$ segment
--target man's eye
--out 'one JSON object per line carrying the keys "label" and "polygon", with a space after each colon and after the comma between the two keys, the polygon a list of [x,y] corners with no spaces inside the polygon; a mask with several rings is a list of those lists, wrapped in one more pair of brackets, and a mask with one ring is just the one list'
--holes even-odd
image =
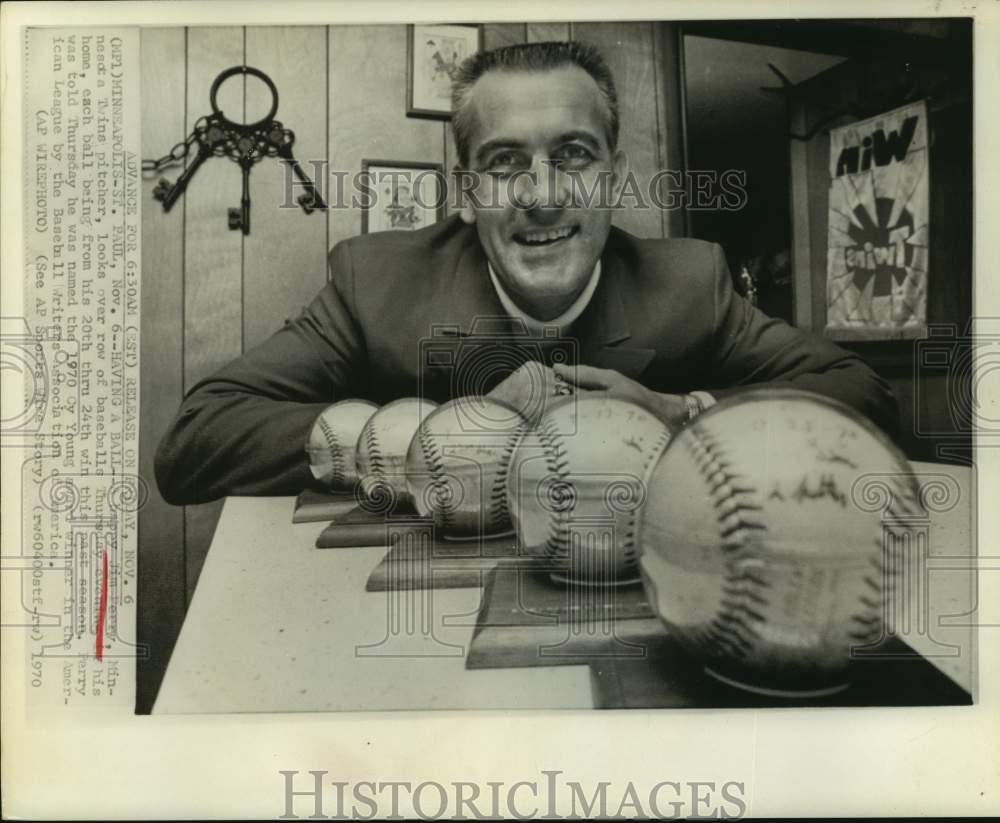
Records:
{"label": "man's eye", "polygon": [[560,166],[579,167],[585,165],[594,159],[592,154],[588,149],[581,145],[577,144],[571,144],[562,147],[553,154],[553,161]]}
{"label": "man's eye", "polygon": [[516,167],[520,161],[520,157],[516,152],[508,151],[504,151],[491,156],[488,165],[488,169],[500,171]]}

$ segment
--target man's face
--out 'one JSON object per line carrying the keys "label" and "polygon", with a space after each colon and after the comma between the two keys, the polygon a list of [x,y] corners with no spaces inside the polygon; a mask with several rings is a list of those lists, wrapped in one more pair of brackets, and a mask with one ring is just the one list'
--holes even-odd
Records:
{"label": "man's face", "polygon": [[[464,220],[477,226],[479,237],[494,271],[519,306],[538,320],[552,319],[566,309],[585,287],[601,254],[609,232],[612,214],[607,205],[622,185],[625,162],[623,153],[611,151],[607,137],[607,110],[596,82],[580,67],[568,66],[542,72],[496,71],[486,73],[473,86],[469,103],[472,108],[472,129],[469,150],[469,166],[479,179],[461,213]],[[589,207],[585,193],[595,193]]]}

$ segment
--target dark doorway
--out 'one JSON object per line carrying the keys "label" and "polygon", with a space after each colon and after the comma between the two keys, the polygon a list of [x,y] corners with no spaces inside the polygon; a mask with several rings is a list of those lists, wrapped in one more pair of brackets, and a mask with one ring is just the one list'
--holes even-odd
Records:
{"label": "dark doorway", "polygon": [[769,66],[773,66],[795,85],[843,61],[845,57],[767,45],[685,34],[683,42],[688,170],[738,171],[745,174],[746,203],[737,212],[717,209],[689,211],[689,235],[722,245],[737,287],[744,295],[751,282],[759,307],[768,314],[794,323],[791,240],[789,148],[787,135],[789,119],[788,106],[780,78]]}

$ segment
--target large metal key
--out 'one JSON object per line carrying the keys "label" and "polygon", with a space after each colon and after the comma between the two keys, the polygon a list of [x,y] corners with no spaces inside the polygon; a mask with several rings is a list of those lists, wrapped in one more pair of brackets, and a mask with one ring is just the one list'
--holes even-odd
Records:
{"label": "large metal key", "polygon": [[232,208],[228,209],[228,225],[231,230],[240,229],[245,236],[250,232],[250,204],[249,183],[250,171],[254,162],[253,157],[245,157],[240,160],[242,172],[242,193],[240,209]]}
{"label": "large metal key", "polygon": [[316,209],[325,209],[326,205],[319,193],[318,189],[306,174],[292,153],[291,143],[278,146],[278,155],[291,165],[292,170],[303,186],[305,190],[296,200],[306,214],[310,214]]}
{"label": "large metal key", "polygon": [[164,211],[168,212],[186,188],[190,180],[201,165],[213,154],[211,146],[206,142],[199,140],[199,146],[198,151],[191,162],[174,184],[170,185],[166,179],[161,178],[153,193],[154,197],[163,204]]}

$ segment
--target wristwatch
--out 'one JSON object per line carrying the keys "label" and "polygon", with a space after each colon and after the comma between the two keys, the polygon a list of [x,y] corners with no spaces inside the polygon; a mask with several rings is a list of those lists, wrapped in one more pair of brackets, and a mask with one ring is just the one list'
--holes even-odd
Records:
{"label": "wristwatch", "polygon": [[685,423],[690,423],[700,414],[705,410],[703,403],[699,398],[691,394],[684,394],[683,399],[686,405],[687,415]]}

